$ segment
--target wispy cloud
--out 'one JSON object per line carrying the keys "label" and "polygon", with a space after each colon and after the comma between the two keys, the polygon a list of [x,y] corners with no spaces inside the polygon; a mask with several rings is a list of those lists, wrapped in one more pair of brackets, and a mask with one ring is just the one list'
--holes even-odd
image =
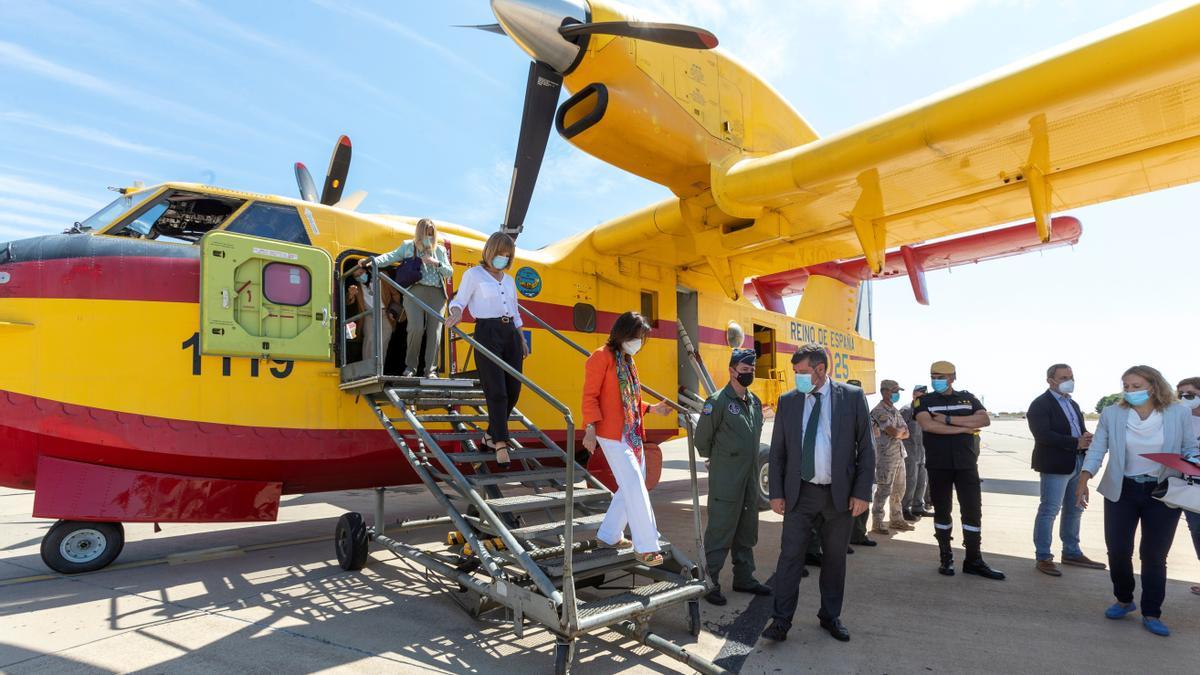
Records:
{"label": "wispy cloud", "polygon": [[45,59],[17,44],[0,40],[0,64],[28,72],[79,88],[111,96],[120,94],[119,89],[112,83],[84,72],[67,67]]}
{"label": "wispy cloud", "polygon": [[199,158],[127,140],[102,130],[48,120],[35,115],[14,111],[0,112],[0,121],[26,126],[90,142],[124,151],[165,159],[183,162],[196,163],[201,162]]}
{"label": "wispy cloud", "polygon": [[54,186],[29,180],[23,177],[9,174],[0,174],[0,194],[9,195],[28,200],[38,200],[49,204],[66,205],[95,211],[104,205],[101,201]]}
{"label": "wispy cloud", "polygon": [[69,220],[55,220],[8,212],[0,210],[0,236],[11,237],[24,237],[57,232],[61,232],[71,226],[71,223],[80,218],[73,218]]}
{"label": "wispy cloud", "polygon": [[78,209],[69,209],[53,206],[40,202],[17,198],[7,197],[0,197],[0,209],[57,218],[66,218],[74,220],[80,219],[81,214]]}
{"label": "wispy cloud", "polygon": [[361,20],[367,25],[382,28],[396,34],[409,41],[414,42],[438,54],[461,71],[470,74],[500,90],[509,90],[512,86],[504,83],[493,77],[474,62],[465,58],[457,52],[434,40],[428,38],[417,31],[398,21],[343,2],[334,2],[330,0],[312,0],[317,6]]}

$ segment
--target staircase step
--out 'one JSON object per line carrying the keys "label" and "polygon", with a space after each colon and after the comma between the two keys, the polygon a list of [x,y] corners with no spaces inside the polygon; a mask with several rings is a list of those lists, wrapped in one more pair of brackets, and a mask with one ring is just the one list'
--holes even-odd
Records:
{"label": "staircase step", "polygon": [[[554,537],[562,534],[565,528],[565,521],[555,521],[511,530],[512,534],[519,539],[530,539]],[[574,531],[579,532],[588,532],[597,530],[604,519],[603,513],[575,518],[574,523]]]}
{"label": "staircase step", "polygon": [[[429,433],[437,442],[446,442],[465,441],[470,440],[479,442],[483,433],[478,431],[464,432],[448,432],[431,430]],[[510,439],[535,439],[540,438],[540,434],[533,431],[514,431],[509,432]]]}
{"label": "staircase step", "polygon": [[698,598],[706,592],[704,583],[696,580],[680,578],[676,580],[654,582],[627,592],[593,600],[577,601],[578,615],[581,630],[586,630],[610,624],[620,620],[627,619],[630,615],[666,605],[679,603]]}
{"label": "staircase step", "polygon": [[[464,415],[450,414],[418,414],[417,419],[423,423],[442,423],[465,422],[486,422],[491,418],[485,414],[468,414]],[[520,418],[514,415],[509,417],[510,420],[517,420]]]}
{"label": "staircase step", "polygon": [[[615,549],[603,547],[575,553],[572,562],[573,572],[577,577],[583,572],[592,572],[600,570],[609,570],[639,564],[634,554],[634,548]],[[537,560],[538,564],[552,577],[563,577],[564,556],[559,555],[554,557]],[[661,551],[664,558],[669,556],[670,550],[669,542],[659,540]]]}
{"label": "staircase step", "polygon": [[[510,448],[509,455],[512,461],[524,459],[544,459],[549,458],[562,459],[562,452],[553,448],[541,448],[514,450]],[[446,454],[454,463],[472,463],[495,460],[494,452],[451,452]]]}
{"label": "staircase step", "polygon": [[481,407],[486,406],[487,401],[483,399],[459,398],[420,398],[411,399],[411,404],[419,408],[444,408],[450,406]]}
{"label": "staircase step", "polygon": [[[491,474],[475,474],[467,476],[468,480],[476,486],[558,480],[565,480],[566,471],[562,468],[528,471],[508,471]],[[582,479],[581,475],[576,479]]]}
{"label": "staircase step", "polygon": [[385,386],[389,389],[462,389],[473,388],[478,389],[482,386],[479,379],[452,378],[439,378],[405,377],[385,376],[384,381]]}
{"label": "staircase step", "polygon": [[[487,500],[487,504],[493,511],[505,513],[512,513],[536,510],[543,508],[560,507],[566,503],[565,492],[561,491],[504,497]],[[607,490],[593,489],[577,489],[573,491],[574,503],[593,502],[608,498],[611,494]]]}

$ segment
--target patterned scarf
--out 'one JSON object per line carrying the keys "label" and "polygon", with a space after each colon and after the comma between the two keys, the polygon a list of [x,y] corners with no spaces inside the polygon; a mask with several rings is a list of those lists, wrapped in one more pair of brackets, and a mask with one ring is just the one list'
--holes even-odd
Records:
{"label": "patterned scarf", "polygon": [[623,353],[619,353],[615,355],[617,366],[617,373],[624,414],[624,420],[621,439],[633,449],[635,457],[641,462],[643,449],[642,444],[643,430],[641,409],[639,403],[639,383],[636,370],[631,356]]}

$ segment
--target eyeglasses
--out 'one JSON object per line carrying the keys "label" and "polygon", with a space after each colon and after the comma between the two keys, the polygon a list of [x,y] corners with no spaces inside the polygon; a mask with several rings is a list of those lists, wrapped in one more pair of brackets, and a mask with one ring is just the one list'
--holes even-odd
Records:
{"label": "eyeglasses", "polygon": [[1178,394],[1179,398],[1188,400],[1192,400],[1200,396],[1200,394],[1179,392]]}

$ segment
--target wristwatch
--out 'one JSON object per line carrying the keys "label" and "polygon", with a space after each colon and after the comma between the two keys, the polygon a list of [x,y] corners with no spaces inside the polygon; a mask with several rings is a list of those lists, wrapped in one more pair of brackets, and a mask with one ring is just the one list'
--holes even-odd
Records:
{"label": "wristwatch", "polygon": [[949,426],[953,426],[951,420],[951,416],[947,414],[945,416],[944,414],[945,420],[945,424]]}

